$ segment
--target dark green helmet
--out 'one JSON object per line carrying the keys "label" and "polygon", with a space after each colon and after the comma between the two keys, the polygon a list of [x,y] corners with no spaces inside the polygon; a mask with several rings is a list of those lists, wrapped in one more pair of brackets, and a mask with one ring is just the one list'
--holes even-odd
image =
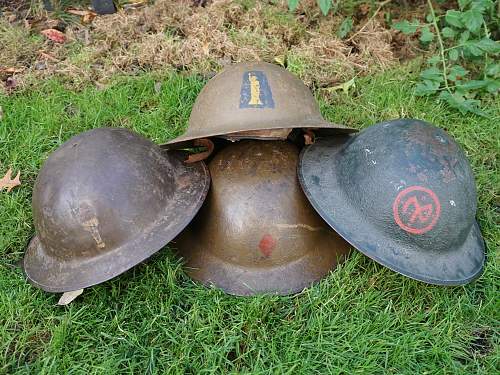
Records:
{"label": "dark green helmet", "polygon": [[319,139],[312,145],[303,150],[299,167],[299,178],[306,195],[321,216],[343,237],[364,254],[395,271],[412,278],[433,284],[458,285],[467,283],[480,275],[485,257],[483,239],[475,219],[476,209],[476,189],[472,172],[466,157],[455,141],[442,130],[420,120],[396,120],[373,125],[355,136]]}

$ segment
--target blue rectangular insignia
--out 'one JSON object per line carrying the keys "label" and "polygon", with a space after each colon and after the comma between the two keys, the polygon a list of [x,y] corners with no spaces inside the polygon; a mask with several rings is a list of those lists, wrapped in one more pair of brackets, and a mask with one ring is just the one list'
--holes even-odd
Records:
{"label": "blue rectangular insignia", "polygon": [[243,73],[243,76],[240,97],[240,104],[239,108],[274,108],[275,105],[266,75],[261,71],[248,71]]}

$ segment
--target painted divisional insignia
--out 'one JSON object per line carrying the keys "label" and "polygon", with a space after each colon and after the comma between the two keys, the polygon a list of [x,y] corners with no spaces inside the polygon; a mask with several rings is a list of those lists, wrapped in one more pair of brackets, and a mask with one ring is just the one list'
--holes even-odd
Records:
{"label": "painted divisional insignia", "polygon": [[274,108],[275,106],[271,90],[265,74],[261,71],[248,71],[243,73],[243,76],[240,97],[240,108]]}
{"label": "painted divisional insignia", "polygon": [[395,222],[404,230],[410,233],[419,235],[427,232],[433,228],[439,219],[441,211],[441,206],[438,198],[432,190],[419,186],[410,186],[399,193],[393,204],[393,211]]}

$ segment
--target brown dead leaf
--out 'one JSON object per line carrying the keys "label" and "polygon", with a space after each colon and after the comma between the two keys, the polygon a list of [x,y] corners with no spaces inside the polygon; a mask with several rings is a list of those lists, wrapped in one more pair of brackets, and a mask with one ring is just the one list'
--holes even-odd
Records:
{"label": "brown dead leaf", "polygon": [[98,14],[94,12],[89,10],[69,9],[65,12],[75,15],[83,17],[82,18],[82,23],[90,23],[97,15]]}
{"label": "brown dead leaf", "polygon": [[42,34],[46,37],[52,41],[56,43],[63,43],[67,40],[65,34],[58,30],[54,29],[46,29],[41,31]]}
{"label": "brown dead leaf", "polygon": [[0,67],[0,74],[6,74],[10,75],[18,73],[22,73],[25,69],[26,68],[13,68],[15,67],[6,68]]}
{"label": "brown dead leaf", "polygon": [[3,109],[1,105],[0,108],[0,123],[3,119]]}
{"label": "brown dead leaf", "polygon": [[66,12],[75,15],[82,16],[82,17],[86,15],[88,12],[95,13],[90,11],[85,10],[81,10],[72,8],[68,9],[67,8]]}
{"label": "brown dead leaf", "polygon": [[82,23],[84,23],[84,24],[92,22],[93,19],[95,18],[96,14],[92,12],[93,13],[88,12],[82,19]]}
{"label": "brown dead leaf", "polygon": [[14,187],[21,185],[20,176],[20,172],[18,172],[17,176],[13,179],[11,178],[12,174],[12,170],[10,167],[9,169],[3,178],[0,179],[0,190],[4,189],[2,188],[7,188],[7,193],[11,191]]}

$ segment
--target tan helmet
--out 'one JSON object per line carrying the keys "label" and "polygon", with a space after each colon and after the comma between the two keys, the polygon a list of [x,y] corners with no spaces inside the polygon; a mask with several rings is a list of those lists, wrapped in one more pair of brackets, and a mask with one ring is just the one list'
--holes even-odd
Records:
{"label": "tan helmet", "polygon": [[286,141],[266,141],[246,140],[228,146],[215,155],[209,165],[212,181],[212,186],[203,207],[193,221],[181,235],[173,241],[173,245],[185,259],[188,273],[191,277],[205,284],[212,284],[231,294],[240,295],[250,295],[262,293],[287,294],[298,292],[323,277],[339,263],[349,252],[349,245],[334,232],[320,217],[309,204],[299,185],[296,170],[299,152],[296,146]]}
{"label": "tan helmet", "polygon": [[29,245],[24,258],[24,269],[29,280],[38,287],[51,292],[65,292],[85,288],[107,280],[123,272],[144,260],[163,247],[189,223],[201,206],[209,187],[210,180],[207,167],[202,163],[185,165],[182,160],[186,157],[177,151],[163,152],[152,142],[133,132],[118,128],[99,128],[80,134],[70,139],[49,156],[38,175],[33,192],[33,214],[37,233]]}
{"label": "tan helmet", "polygon": [[196,139],[218,136],[232,140],[245,139],[286,139],[293,128],[324,128],[336,133],[349,133],[357,130],[340,125],[330,123],[323,119],[320,113],[319,108],[312,94],[302,81],[280,66],[262,62],[236,64],[224,70],[209,81],[198,96],[192,110],[187,131],[179,137],[169,142],[163,146],[170,147]]}

